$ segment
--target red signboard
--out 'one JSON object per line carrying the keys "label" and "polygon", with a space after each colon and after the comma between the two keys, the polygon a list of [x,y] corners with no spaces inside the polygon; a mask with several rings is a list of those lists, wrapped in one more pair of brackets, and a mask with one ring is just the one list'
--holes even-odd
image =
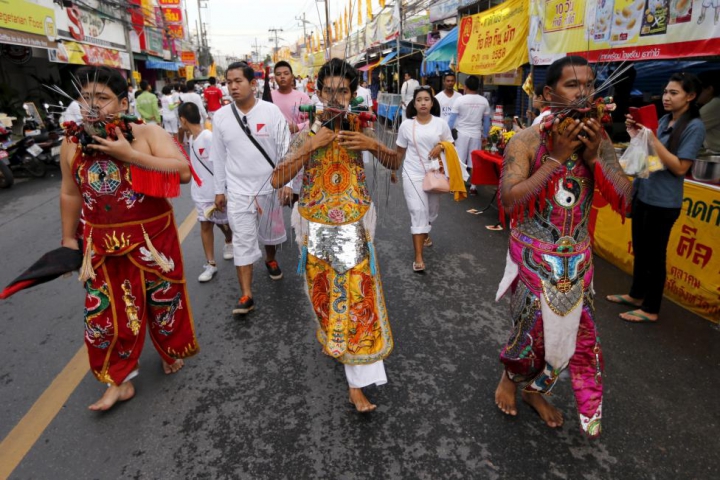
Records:
{"label": "red signboard", "polygon": [[169,8],[163,7],[162,10],[163,15],[167,24],[182,24],[182,9],[173,7]]}
{"label": "red signboard", "polygon": [[181,5],[181,0],[158,0],[159,5],[162,7],[180,7]]}
{"label": "red signboard", "polygon": [[182,24],[168,24],[166,27],[169,33],[170,37],[177,39],[183,39],[184,37],[184,28]]}
{"label": "red signboard", "polygon": [[184,64],[189,65],[195,65],[196,63],[196,56],[195,52],[191,51],[181,51],[180,54],[181,60]]}

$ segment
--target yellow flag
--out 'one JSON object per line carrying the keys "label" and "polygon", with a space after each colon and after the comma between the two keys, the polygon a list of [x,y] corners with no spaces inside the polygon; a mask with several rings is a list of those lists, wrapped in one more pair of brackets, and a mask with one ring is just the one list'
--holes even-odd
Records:
{"label": "yellow flag", "polygon": [[358,27],[362,26],[363,23],[362,18],[362,0],[358,0],[358,6],[357,4],[358,12],[358,16],[357,20],[358,24]]}
{"label": "yellow flag", "polygon": [[369,22],[371,21],[373,17],[372,12],[372,0],[366,0],[366,8],[367,6],[366,15],[367,21]]}
{"label": "yellow flag", "polygon": [[350,33],[349,25],[348,20],[348,8],[346,7],[344,16],[344,20],[346,36],[348,36]]}
{"label": "yellow flag", "polygon": [[385,6],[385,0],[379,0],[380,5],[383,9]]}

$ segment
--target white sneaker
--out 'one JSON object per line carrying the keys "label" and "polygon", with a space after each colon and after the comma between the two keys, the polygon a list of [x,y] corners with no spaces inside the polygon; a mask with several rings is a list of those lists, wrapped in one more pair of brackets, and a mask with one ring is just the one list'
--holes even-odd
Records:
{"label": "white sneaker", "polygon": [[223,247],[223,259],[228,260],[230,260],[234,258],[233,248],[233,244],[231,243],[225,243]]}
{"label": "white sneaker", "polygon": [[206,282],[210,281],[218,270],[217,267],[209,264],[205,264],[203,272],[199,275],[198,280],[200,282]]}

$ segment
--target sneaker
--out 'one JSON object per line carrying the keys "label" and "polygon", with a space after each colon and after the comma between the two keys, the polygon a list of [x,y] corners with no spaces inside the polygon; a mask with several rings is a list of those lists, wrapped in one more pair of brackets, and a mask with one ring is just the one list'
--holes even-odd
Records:
{"label": "sneaker", "polygon": [[242,296],[235,307],[232,311],[233,314],[246,314],[253,310],[254,310],[254,300],[250,297],[246,296]]}
{"label": "sneaker", "polygon": [[281,270],[277,261],[274,260],[269,262],[265,262],[267,268],[269,273],[270,278],[274,280],[278,280],[282,278],[283,274]]}
{"label": "sneaker", "polygon": [[223,259],[228,260],[230,260],[234,258],[233,248],[233,244],[231,243],[225,243],[223,247]]}
{"label": "sneaker", "polygon": [[210,281],[217,272],[218,271],[217,267],[209,264],[205,264],[203,272],[199,275],[198,280],[200,282],[206,282]]}

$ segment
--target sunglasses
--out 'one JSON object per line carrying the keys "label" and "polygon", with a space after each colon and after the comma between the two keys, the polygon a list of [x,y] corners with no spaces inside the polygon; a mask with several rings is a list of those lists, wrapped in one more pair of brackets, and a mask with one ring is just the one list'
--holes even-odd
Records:
{"label": "sunglasses", "polygon": [[414,91],[426,90],[427,91],[432,91],[432,87],[429,85],[423,85],[416,87]]}

